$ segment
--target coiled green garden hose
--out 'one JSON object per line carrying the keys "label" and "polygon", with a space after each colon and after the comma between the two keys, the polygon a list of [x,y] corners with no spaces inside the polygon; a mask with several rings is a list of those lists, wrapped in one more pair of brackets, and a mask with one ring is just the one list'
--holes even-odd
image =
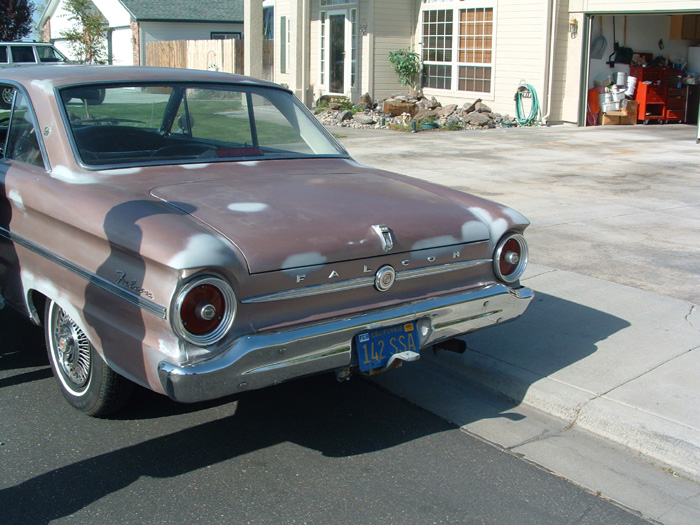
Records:
{"label": "coiled green garden hose", "polygon": [[[514,98],[515,102],[516,121],[522,126],[529,126],[538,123],[541,117],[541,111],[536,91],[534,87],[524,81],[521,81]],[[524,98],[531,98],[531,107],[529,115],[525,118],[524,114],[522,100]]]}

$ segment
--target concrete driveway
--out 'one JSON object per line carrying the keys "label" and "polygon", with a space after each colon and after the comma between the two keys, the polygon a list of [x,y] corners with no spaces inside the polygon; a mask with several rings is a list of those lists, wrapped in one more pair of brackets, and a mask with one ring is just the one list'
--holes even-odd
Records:
{"label": "concrete driveway", "polygon": [[497,129],[485,131],[403,133],[384,130],[359,130],[338,127],[330,128],[359,162],[448,185],[512,206],[530,219],[532,224],[527,233],[532,262],[664,294],[700,304],[700,145],[696,144],[696,127],[685,124],[585,128],[568,127]]}
{"label": "concrete driveway", "polygon": [[[697,522],[700,518],[700,362],[700,300],[700,152],[694,125],[657,125],[596,128],[555,127],[490,130],[483,132],[424,132],[413,134],[377,130],[331,129],[359,162],[455,187],[514,207],[533,222],[526,234],[531,250],[530,265],[522,281],[538,294],[526,313],[515,322],[466,336],[468,348],[464,355],[424,352],[420,364],[378,376],[377,383],[496,444],[659,521],[670,524]],[[485,411],[475,389],[483,386],[514,402],[496,418],[473,417]],[[641,454],[642,466],[633,466]]]}

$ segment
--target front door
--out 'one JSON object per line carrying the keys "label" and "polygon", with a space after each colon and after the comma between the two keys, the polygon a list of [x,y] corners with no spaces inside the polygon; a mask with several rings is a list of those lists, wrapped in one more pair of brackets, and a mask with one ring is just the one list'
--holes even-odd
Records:
{"label": "front door", "polygon": [[330,93],[345,94],[346,60],[346,14],[343,12],[333,12],[329,14],[329,89]]}

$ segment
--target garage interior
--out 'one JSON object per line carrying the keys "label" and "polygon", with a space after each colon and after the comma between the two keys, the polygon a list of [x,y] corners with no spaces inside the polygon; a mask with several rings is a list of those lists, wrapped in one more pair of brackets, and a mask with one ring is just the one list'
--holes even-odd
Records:
{"label": "garage interior", "polygon": [[656,14],[620,13],[616,14],[589,15],[590,28],[587,91],[586,126],[600,125],[684,123],[698,125],[698,103],[700,99],[700,13],[672,13]]}

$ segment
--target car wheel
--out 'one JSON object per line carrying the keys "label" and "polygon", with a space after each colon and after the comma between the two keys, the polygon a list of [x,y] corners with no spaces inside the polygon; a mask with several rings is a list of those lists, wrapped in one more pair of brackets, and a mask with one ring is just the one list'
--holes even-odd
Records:
{"label": "car wheel", "polygon": [[123,407],[128,400],[132,390],[133,384],[110,369],[88,339],[85,333],[69,315],[54,301],[49,300],[46,305],[45,316],[45,333],[47,349],[52,369],[64,397],[75,408],[91,416],[101,417],[112,413]]}
{"label": "car wheel", "polygon": [[100,105],[103,103],[106,95],[106,90],[104,89],[99,89],[98,92],[98,98],[96,99],[89,99],[88,98],[87,103],[89,106]]}
{"label": "car wheel", "polygon": [[5,88],[0,91],[0,109],[10,109],[12,101],[14,92],[14,88]]}

